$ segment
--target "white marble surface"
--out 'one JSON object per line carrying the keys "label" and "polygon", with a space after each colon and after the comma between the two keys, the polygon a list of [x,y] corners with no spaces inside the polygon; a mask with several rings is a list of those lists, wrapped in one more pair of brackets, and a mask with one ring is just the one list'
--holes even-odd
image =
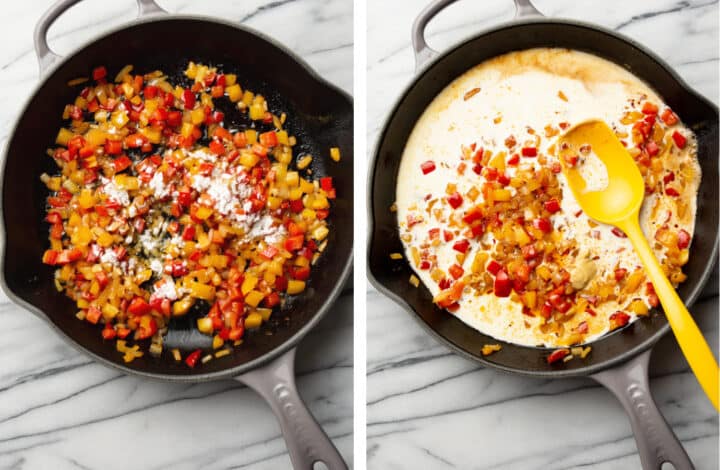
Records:
{"label": "white marble surface", "polygon": [[[368,290],[368,382],[368,469],[434,468],[519,469],[639,469],[639,461],[628,421],[619,404],[607,391],[589,380],[540,381],[498,373],[455,355],[426,334],[405,311],[372,289]],[[665,58],[691,85],[714,102],[718,101],[718,2],[697,0],[611,1],[537,0],[536,6],[546,14],[591,21],[633,37]],[[368,0],[368,149],[372,149],[390,106],[413,75],[414,62],[409,41],[412,21],[427,2],[406,0],[391,2]],[[718,418],[683,361],[673,337],[666,337],[656,348],[652,361],[652,388],[657,402],[698,469],[718,469]],[[429,27],[429,43],[439,51],[484,28],[512,18],[513,6],[509,0],[464,1],[445,11]],[[712,295],[692,309],[712,345],[718,345],[718,297]]]}
{"label": "white marble surface", "polygon": [[[289,458],[277,424],[267,405],[253,392],[232,381],[193,385],[174,385],[128,377],[94,363],[59,339],[44,323],[12,304],[0,293],[0,365],[0,468],[31,470],[40,469],[219,469],[236,468],[269,469],[290,468]],[[352,88],[352,2],[348,0],[220,1],[159,1],[170,12],[205,14],[241,22],[269,34],[301,55],[321,74],[350,93]],[[298,354],[298,385],[300,393],[347,461],[352,461],[352,360],[353,356],[352,299],[350,290],[338,302],[330,315],[302,342]],[[0,38],[0,140],[3,145],[24,101],[38,80],[38,69],[32,48],[32,31],[39,16],[49,7],[51,0],[4,2]],[[51,44],[61,53],[70,52],[78,44],[112,26],[131,20],[135,15],[134,1],[84,0],[51,29]]]}

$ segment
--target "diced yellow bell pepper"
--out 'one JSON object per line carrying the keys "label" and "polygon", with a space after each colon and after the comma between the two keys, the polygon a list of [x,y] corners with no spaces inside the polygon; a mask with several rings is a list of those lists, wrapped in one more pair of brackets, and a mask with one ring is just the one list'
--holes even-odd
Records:
{"label": "diced yellow bell pepper", "polygon": [[259,279],[255,276],[251,274],[247,274],[241,286],[241,290],[243,295],[247,295],[251,291],[253,290],[258,283]]}
{"label": "diced yellow bell pepper", "polygon": [[79,204],[82,209],[88,209],[94,206],[95,202],[95,198],[91,189],[83,189],[80,194],[78,201]]}
{"label": "diced yellow bell pepper", "polygon": [[196,212],[196,217],[201,220],[205,220],[209,218],[213,211],[213,209],[206,206],[200,206]]}
{"label": "diced yellow bell pepper", "polygon": [[213,330],[213,324],[212,319],[207,317],[205,317],[197,319],[197,327],[200,332],[204,334],[211,334]]}
{"label": "diced yellow bell pepper", "polygon": [[206,284],[202,284],[197,282],[191,281],[189,285],[191,295],[197,298],[208,300],[212,300],[215,296],[215,287],[211,285]]}
{"label": "diced yellow bell pepper", "polygon": [[71,131],[65,128],[61,128],[58,133],[56,137],[56,142],[58,145],[67,146],[67,145],[69,141],[74,135]]}
{"label": "diced yellow bell pepper", "polygon": [[254,153],[250,151],[244,151],[240,154],[239,161],[240,163],[247,168],[252,168],[257,164],[259,160],[259,156]]}
{"label": "diced yellow bell pepper", "polygon": [[178,300],[173,303],[172,312],[174,316],[181,316],[187,313],[194,303],[194,299],[195,298],[188,296]]}
{"label": "diced yellow bell pepper", "polygon": [[496,201],[507,201],[511,200],[512,196],[510,191],[507,189],[496,189],[494,190],[493,191],[493,199]]}
{"label": "diced yellow bell pepper", "polygon": [[330,150],[330,156],[333,161],[338,162],[339,162],[341,158],[340,149],[337,147],[332,147]]}
{"label": "diced yellow bell pepper", "polygon": [[181,127],[181,135],[186,138],[189,137],[193,134],[195,127],[191,122],[184,122]]}
{"label": "diced yellow bell pepper", "polygon": [[251,105],[249,111],[249,115],[250,119],[255,120],[259,120],[263,119],[265,112],[265,110],[263,106],[259,104],[256,103]]}
{"label": "diced yellow bell pepper", "polygon": [[249,145],[250,144],[251,145],[256,143],[257,141],[257,131],[253,129],[249,129],[245,131],[245,133],[246,139]]}
{"label": "diced yellow bell pepper", "polygon": [[305,283],[304,281],[294,280],[289,280],[286,292],[291,295],[295,295],[300,293],[304,291],[305,289]]}
{"label": "diced yellow bell pepper", "polygon": [[129,117],[127,116],[127,112],[123,110],[115,110],[111,115],[111,121],[114,126],[120,128],[124,127],[129,121]]}
{"label": "diced yellow bell pepper", "polygon": [[97,236],[97,241],[100,246],[104,247],[108,247],[113,244],[114,240],[113,236],[107,232],[103,230],[102,231],[98,237]]}
{"label": "diced yellow bell pepper", "polygon": [[98,147],[104,144],[107,137],[107,133],[99,129],[91,128],[84,134],[84,138],[88,144],[94,147]]}
{"label": "diced yellow bell pepper", "polygon": [[236,84],[237,80],[237,75],[235,74],[225,74],[225,82],[227,87],[231,86]]}
{"label": "diced yellow bell pepper", "polygon": [[249,107],[252,103],[254,98],[254,94],[247,90],[243,93],[243,96],[242,101]]}
{"label": "diced yellow bell pepper", "polygon": [[229,99],[233,102],[237,102],[241,100],[243,95],[243,92],[240,86],[236,84],[233,85],[229,86],[228,85],[225,89]]}
{"label": "diced yellow bell pepper", "polygon": [[219,335],[216,335],[213,337],[213,341],[212,345],[213,349],[218,349],[224,345],[224,341]]}
{"label": "diced yellow bell pepper", "polygon": [[283,130],[276,132],[277,139],[279,144],[284,145],[289,145],[288,135],[287,131]]}
{"label": "diced yellow bell pepper", "polygon": [[258,328],[262,323],[262,316],[256,312],[252,312],[246,317],[244,325],[246,329],[251,329]]}
{"label": "diced yellow bell pepper", "polygon": [[89,227],[83,225],[79,226],[74,235],[74,243],[81,247],[88,246],[92,240],[92,233]]}
{"label": "diced yellow bell pepper", "polygon": [[245,299],[245,303],[250,306],[253,307],[257,307],[260,302],[264,298],[264,294],[258,291],[254,290],[252,290],[246,295]]}
{"label": "diced yellow bell pepper", "polygon": [[119,174],[114,176],[114,183],[119,187],[126,190],[135,190],[139,189],[139,180],[137,177],[131,176],[124,174]]}
{"label": "diced yellow bell pepper", "polygon": [[119,312],[119,309],[110,303],[105,303],[102,308],[102,312],[105,319],[110,320],[116,317]]}
{"label": "diced yellow bell pepper", "polygon": [[191,118],[191,122],[195,125],[199,125],[203,123],[205,119],[205,113],[203,108],[198,108],[193,110],[192,110],[190,114]]}

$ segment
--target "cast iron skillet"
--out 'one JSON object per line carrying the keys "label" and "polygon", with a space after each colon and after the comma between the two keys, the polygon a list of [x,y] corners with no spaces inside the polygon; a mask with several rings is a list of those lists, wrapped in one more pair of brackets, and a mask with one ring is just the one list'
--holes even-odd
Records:
{"label": "cast iron skillet", "polygon": [[[325,315],[343,287],[351,269],[353,230],[352,99],[314,73],[309,66],[287,49],[255,31],[227,22],[208,18],[167,15],[153,0],[137,0],[140,19],[95,39],[64,59],[50,51],[45,35],[55,19],[79,0],[62,0],[53,5],[38,23],[34,37],[42,78],[22,112],[7,144],[2,179],[2,215],[3,225],[2,286],[11,299],[51,325],[67,341],[97,361],[135,376],[179,382],[196,382],[232,378],[242,381],[264,397],[278,417],[295,468],[309,469],[319,460],[332,469],[347,468],[342,458],[303,404],[294,384],[294,358],[296,345]],[[296,134],[303,151],[325,156],[332,145],[340,147],[343,157],[341,165],[315,157],[314,175],[333,177],[339,190],[330,221],[332,228],[328,247],[308,285],[307,291],[281,312],[276,312],[267,328],[247,334],[243,345],[230,355],[190,370],[167,354],[155,359],[150,354],[125,365],[111,342],[104,342],[96,329],[76,319],[74,303],[53,288],[53,269],[40,263],[47,241],[48,226],[42,221],[47,191],[38,178],[43,171],[52,171],[54,164],[45,154],[61,124],[62,107],[73,100],[79,90],[66,86],[70,79],[88,75],[93,66],[104,64],[112,75],[126,64],[134,64],[137,71],[148,72],[159,68],[179,78],[188,60],[223,65],[224,71],[238,74],[240,84],[266,96],[272,109],[288,111],[288,128]],[[177,347],[187,351],[208,344],[209,338],[196,332],[191,318],[172,323],[166,341],[167,349]],[[227,104],[228,117],[237,125],[243,125],[242,117]]]}
{"label": "cast iron skillet", "polygon": [[651,85],[693,130],[698,138],[698,153],[703,175],[699,193],[695,235],[690,260],[685,268],[688,278],[677,291],[689,306],[695,301],[712,270],[718,246],[718,109],[692,90],[659,58],[638,44],[616,33],[589,24],[544,18],[527,0],[516,0],[516,21],[493,28],[464,41],[441,55],[429,48],[424,39],[424,30],[429,20],[455,0],[435,0],[416,18],[412,34],[418,74],[396,103],[382,131],[374,156],[369,179],[369,233],[368,269],[370,280],[377,288],[411,313],[432,335],[458,353],[483,365],[507,372],[542,378],[589,376],[606,386],[617,396],[629,414],[644,469],[657,468],[667,460],[678,468],[692,468],[690,460],[655,405],[648,388],[648,361],[651,348],[670,328],[662,312],[655,310],[647,317],[593,343],[592,353],[585,359],[554,365],[547,364],[548,349],[519,346],[501,342],[503,350],[488,357],[481,356],[483,344],[499,342],[475,330],[433,304],[431,295],[425,287],[414,288],[408,281],[413,269],[405,262],[391,262],[387,254],[402,251],[396,215],[388,210],[395,199],[396,180],[401,157],[408,137],[418,119],[436,95],[454,79],[475,65],[504,53],[538,47],[562,47],[587,51],[621,65]]}

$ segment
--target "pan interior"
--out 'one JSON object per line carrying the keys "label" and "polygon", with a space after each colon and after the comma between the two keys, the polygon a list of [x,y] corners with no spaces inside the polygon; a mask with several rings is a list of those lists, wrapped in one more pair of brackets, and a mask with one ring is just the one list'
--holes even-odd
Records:
{"label": "pan interior", "polygon": [[[352,124],[352,104],[347,97],[322,81],[285,51],[251,32],[225,24],[190,18],[176,18],[138,23],[111,33],[76,52],[48,76],[27,105],[8,144],[5,170],[3,176],[3,218],[6,234],[3,273],[7,288],[20,299],[41,312],[72,341],[100,358],[135,372],[155,375],[164,374],[166,378],[203,375],[232,375],[243,371],[242,367],[296,341],[327,309],[326,301],[336,293],[351,257],[353,233]],[[41,255],[47,247],[48,225],[43,221],[45,199],[48,193],[38,178],[42,172],[56,172],[55,164],[45,154],[63,123],[61,117],[63,107],[74,100],[81,88],[67,86],[68,80],[89,75],[93,67],[105,64],[111,77],[126,64],[134,64],[134,73],[144,73],[159,69],[167,73],[172,81],[180,80],[188,60],[221,67],[225,73],[236,73],[242,87],[265,96],[272,111],[288,113],[287,129],[298,138],[295,154],[308,153],[313,154],[313,177],[332,176],[339,195],[331,210],[329,244],[314,270],[305,293],[290,302],[259,330],[246,333],[243,344],[229,356],[192,369],[174,361],[167,347],[159,359],[147,354],[125,366],[113,342],[102,341],[99,328],[75,319],[76,305],[53,287],[53,268],[41,264]],[[209,344],[209,338],[196,332],[193,317],[172,322],[168,338],[171,347],[190,349]],[[231,127],[242,127],[248,124],[244,116],[220,100]],[[340,164],[329,160],[329,147],[340,147],[343,158]]]}
{"label": "pan interior", "polygon": [[[482,34],[455,47],[422,72],[397,103],[380,137],[370,181],[371,229],[368,256],[368,266],[371,277],[382,290],[411,311],[430,332],[460,353],[492,367],[522,374],[564,376],[587,374],[623,360],[652,345],[669,328],[664,315],[656,310],[646,317],[593,343],[592,353],[585,359],[552,366],[546,363],[547,349],[520,346],[496,340],[473,329],[433,304],[431,295],[425,287],[414,288],[408,281],[413,271],[407,263],[388,264],[388,253],[403,251],[395,214],[389,210],[394,201],[398,169],[405,144],[415,124],[428,105],[450,82],[472,67],[488,59],[510,52],[539,47],[558,47],[584,51],[617,63],[649,84],[698,136],[698,151],[703,177],[698,195],[696,230],[689,262],[684,268],[688,278],[677,291],[686,302],[694,301],[709,274],[717,247],[718,227],[718,109],[681,84],[674,75],[655,58],[630,42],[603,30],[570,22],[540,20],[507,25]],[[503,350],[488,357],[481,356],[482,345],[500,342]]]}

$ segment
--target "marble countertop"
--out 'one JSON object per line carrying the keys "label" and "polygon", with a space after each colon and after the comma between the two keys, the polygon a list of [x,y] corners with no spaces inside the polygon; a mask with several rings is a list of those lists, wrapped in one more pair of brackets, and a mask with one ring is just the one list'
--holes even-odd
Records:
{"label": "marble countertop", "polygon": [[[268,406],[254,392],[232,381],[190,385],[177,385],[128,377],[93,362],[62,341],[48,326],[0,295],[0,316],[4,326],[0,331],[0,468],[24,469],[217,469],[238,468],[269,469],[290,468],[290,462],[278,425]],[[237,21],[262,31],[294,50],[322,75],[348,92],[352,92],[352,3],[347,0],[305,0],[270,2],[241,0],[208,2],[159,0],[160,4],[171,12],[201,14]],[[347,290],[327,317],[301,343],[297,356],[298,388],[307,404],[347,461],[352,462],[353,357],[352,290]],[[3,27],[0,31],[0,142],[3,146],[22,106],[38,80],[38,68],[32,45],[32,31],[38,18],[54,0],[36,0],[4,4]],[[63,54],[110,27],[132,20],[136,10],[134,1],[104,2],[87,1],[74,8],[51,29],[51,45]]]}
{"label": "marble countertop", "polygon": [[[628,420],[618,402],[603,388],[587,379],[546,381],[517,377],[482,368],[456,355],[430,337],[405,311],[370,287],[368,294],[367,462],[370,469],[420,468],[529,469],[639,469],[639,460]],[[637,39],[669,62],[688,83],[717,104],[718,100],[718,2],[698,0],[678,2],[673,0],[592,2],[572,0],[536,0],[536,6],[546,15],[591,21]],[[410,26],[426,2],[407,0],[390,2],[368,0],[368,147],[371,151],[391,105],[413,76],[414,61],[410,44]],[[652,387],[656,401],[698,469],[718,469],[718,417],[688,369],[673,338],[668,335],[656,346],[651,365]],[[461,1],[441,14],[429,27],[429,44],[440,51],[475,32],[512,18],[514,8],[509,0],[491,0],[480,2]],[[717,276],[701,302],[691,308],[717,356],[718,332]]]}

